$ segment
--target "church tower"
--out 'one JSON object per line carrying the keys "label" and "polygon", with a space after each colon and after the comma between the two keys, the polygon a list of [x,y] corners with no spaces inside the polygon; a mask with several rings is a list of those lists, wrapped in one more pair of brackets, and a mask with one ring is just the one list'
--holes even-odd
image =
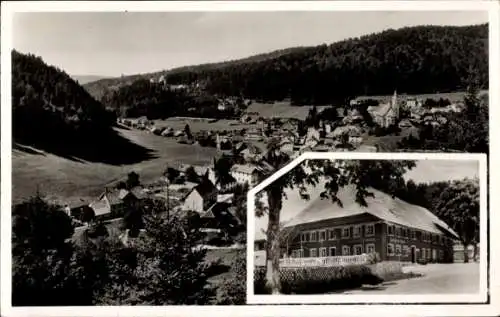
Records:
{"label": "church tower", "polygon": [[395,89],[392,99],[391,106],[394,112],[395,117],[398,118],[399,118],[399,105],[397,96],[397,92]]}

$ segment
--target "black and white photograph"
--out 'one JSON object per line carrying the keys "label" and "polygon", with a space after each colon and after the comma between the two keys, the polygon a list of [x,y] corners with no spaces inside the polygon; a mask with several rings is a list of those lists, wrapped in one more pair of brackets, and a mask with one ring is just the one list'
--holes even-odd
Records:
{"label": "black and white photograph", "polygon": [[[486,156],[471,157],[467,160],[452,159],[442,160],[435,159],[441,154],[434,154],[419,160],[391,160],[389,155],[385,160],[364,159],[325,159],[325,154],[315,160],[311,152],[312,159],[303,161],[271,182],[261,183],[256,189],[254,237],[254,293],[262,295],[348,294],[361,295],[446,295],[465,294],[473,301],[473,295],[486,294],[484,261],[486,257],[481,255],[480,214],[486,215]],[[281,299],[286,303],[286,296]]]}
{"label": "black and white photograph", "polygon": [[[122,1],[77,2],[61,1],[2,1],[1,92],[2,316],[98,315],[105,306],[109,315],[136,316],[167,312],[159,306],[179,307],[178,314],[188,314],[187,307],[218,314],[269,314],[297,314],[301,311],[276,304],[307,304],[319,312],[322,304],[408,304],[481,304],[491,308],[494,252],[489,236],[495,216],[488,213],[491,160],[495,161],[493,147],[495,105],[498,101],[499,4],[492,1]],[[354,306],[337,306],[348,313]]]}

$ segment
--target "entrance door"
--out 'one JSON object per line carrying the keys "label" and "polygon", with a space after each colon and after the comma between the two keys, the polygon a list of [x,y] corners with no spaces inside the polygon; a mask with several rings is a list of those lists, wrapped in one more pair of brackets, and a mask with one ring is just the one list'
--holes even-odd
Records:
{"label": "entrance door", "polygon": [[417,247],[413,246],[411,248],[411,262],[414,263],[416,262],[417,255],[416,254],[416,248]]}

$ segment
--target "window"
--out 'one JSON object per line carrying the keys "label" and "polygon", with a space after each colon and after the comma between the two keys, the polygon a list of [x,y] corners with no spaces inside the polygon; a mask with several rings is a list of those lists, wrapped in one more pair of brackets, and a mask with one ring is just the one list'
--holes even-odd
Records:
{"label": "window", "polygon": [[342,238],[349,238],[350,236],[350,228],[348,227],[346,227],[342,229]]}
{"label": "window", "polygon": [[442,261],[444,260],[444,251],[443,250],[439,250],[439,260]]}
{"label": "window", "polygon": [[411,238],[412,240],[416,240],[416,231],[415,230],[411,230]]}
{"label": "window", "polygon": [[326,257],[328,256],[327,252],[327,248],[323,247],[319,249],[320,257]]}
{"label": "window", "polygon": [[401,255],[401,245],[397,244],[395,247],[396,256],[397,255]]}
{"label": "window", "polygon": [[336,234],[335,229],[329,229],[328,232],[328,239],[331,240],[335,240],[336,238]]}
{"label": "window", "polygon": [[325,241],[326,239],[326,231],[322,230],[324,231],[320,231],[319,234],[319,241]]}
{"label": "window", "polygon": [[399,237],[400,235],[401,237],[401,228],[399,227],[395,227],[395,235]]}
{"label": "window", "polygon": [[375,253],[375,244],[366,244],[366,252],[369,253]]}
{"label": "window", "polygon": [[306,242],[306,233],[302,233],[301,236],[301,242]]}
{"label": "window", "polygon": [[404,228],[403,228],[402,232],[403,236],[403,237],[407,238],[405,237],[408,237],[408,229]]}
{"label": "window", "polygon": [[365,230],[366,230],[365,232],[365,236],[373,236],[375,233],[375,229],[373,224],[369,224],[371,225],[366,225]]}
{"label": "window", "polygon": [[363,251],[362,245],[356,245],[353,247],[354,255],[360,255],[364,252]]}
{"label": "window", "polygon": [[318,240],[317,237],[317,233],[318,232],[314,231],[312,233],[311,231],[311,236],[310,241],[314,242]]}
{"label": "window", "polygon": [[394,225],[389,225],[388,228],[388,235],[393,235],[394,233],[394,229],[395,229]]}
{"label": "window", "polygon": [[332,256],[336,256],[336,247],[330,247],[329,252],[330,252],[329,255]]}
{"label": "window", "polygon": [[309,249],[309,251],[310,257],[317,257],[317,250],[318,249],[313,248]]}
{"label": "window", "polygon": [[360,237],[361,235],[361,231],[362,227],[360,226],[354,226],[353,229],[353,237]]}
{"label": "window", "polygon": [[342,247],[342,255],[346,256],[350,255],[350,247],[345,245],[343,246]]}
{"label": "window", "polygon": [[408,256],[409,254],[409,247],[406,245],[404,245],[402,249],[402,255],[404,256]]}
{"label": "window", "polygon": [[445,244],[445,240],[444,236],[440,236],[440,244],[443,245]]}
{"label": "window", "polygon": [[387,252],[389,256],[394,255],[394,245],[392,244],[388,244],[387,247]]}

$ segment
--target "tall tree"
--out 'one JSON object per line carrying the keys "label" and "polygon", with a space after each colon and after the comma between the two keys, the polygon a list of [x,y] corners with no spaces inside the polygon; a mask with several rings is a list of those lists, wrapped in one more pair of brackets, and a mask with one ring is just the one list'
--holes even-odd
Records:
{"label": "tall tree", "polygon": [[203,237],[199,229],[190,225],[191,221],[187,216],[173,215],[169,217],[160,212],[154,212],[153,214],[145,217],[145,232],[139,236],[134,243],[133,256],[134,261],[127,264],[118,266],[118,272],[126,274],[118,280],[118,275],[114,275],[117,279],[106,288],[106,293],[101,304],[128,305],[201,305],[209,303],[213,298],[213,291],[208,282],[210,268],[204,261],[206,250],[196,247]]}
{"label": "tall tree", "polygon": [[475,179],[465,179],[451,182],[440,194],[435,208],[436,214],[454,229],[457,233],[464,247],[464,261],[467,262],[469,261],[467,249],[471,243],[477,244],[479,235],[479,212],[480,208],[479,195],[479,181],[476,177]]}
{"label": "tall tree", "polygon": [[127,189],[131,189],[135,187],[140,185],[139,175],[135,172],[133,171],[129,173],[128,172],[126,183],[125,182],[126,186]]}
{"label": "tall tree", "polygon": [[[266,233],[266,239],[267,243],[266,250],[267,261],[266,266],[266,279],[268,288],[275,294],[280,292],[279,266],[280,250],[280,226],[281,212],[286,189],[292,189],[297,188],[301,197],[306,200],[310,198],[307,192],[307,184],[316,186],[321,183],[324,187],[320,197],[332,199],[332,202],[342,204],[342,202],[335,196],[340,188],[349,184],[354,184],[356,188],[356,202],[366,206],[366,197],[374,195],[369,191],[369,187],[377,188],[393,194],[403,178],[403,174],[409,169],[415,166],[414,161],[375,161],[371,160],[349,161],[312,160],[304,162],[266,187],[263,191],[267,199],[267,206],[263,205],[260,199],[263,193],[258,196],[256,204],[256,215],[261,216],[266,212],[268,216],[268,225]],[[269,149],[264,160],[273,167],[264,178],[275,172],[284,166],[290,161],[290,157],[279,150],[279,143],[269,143]]]}

